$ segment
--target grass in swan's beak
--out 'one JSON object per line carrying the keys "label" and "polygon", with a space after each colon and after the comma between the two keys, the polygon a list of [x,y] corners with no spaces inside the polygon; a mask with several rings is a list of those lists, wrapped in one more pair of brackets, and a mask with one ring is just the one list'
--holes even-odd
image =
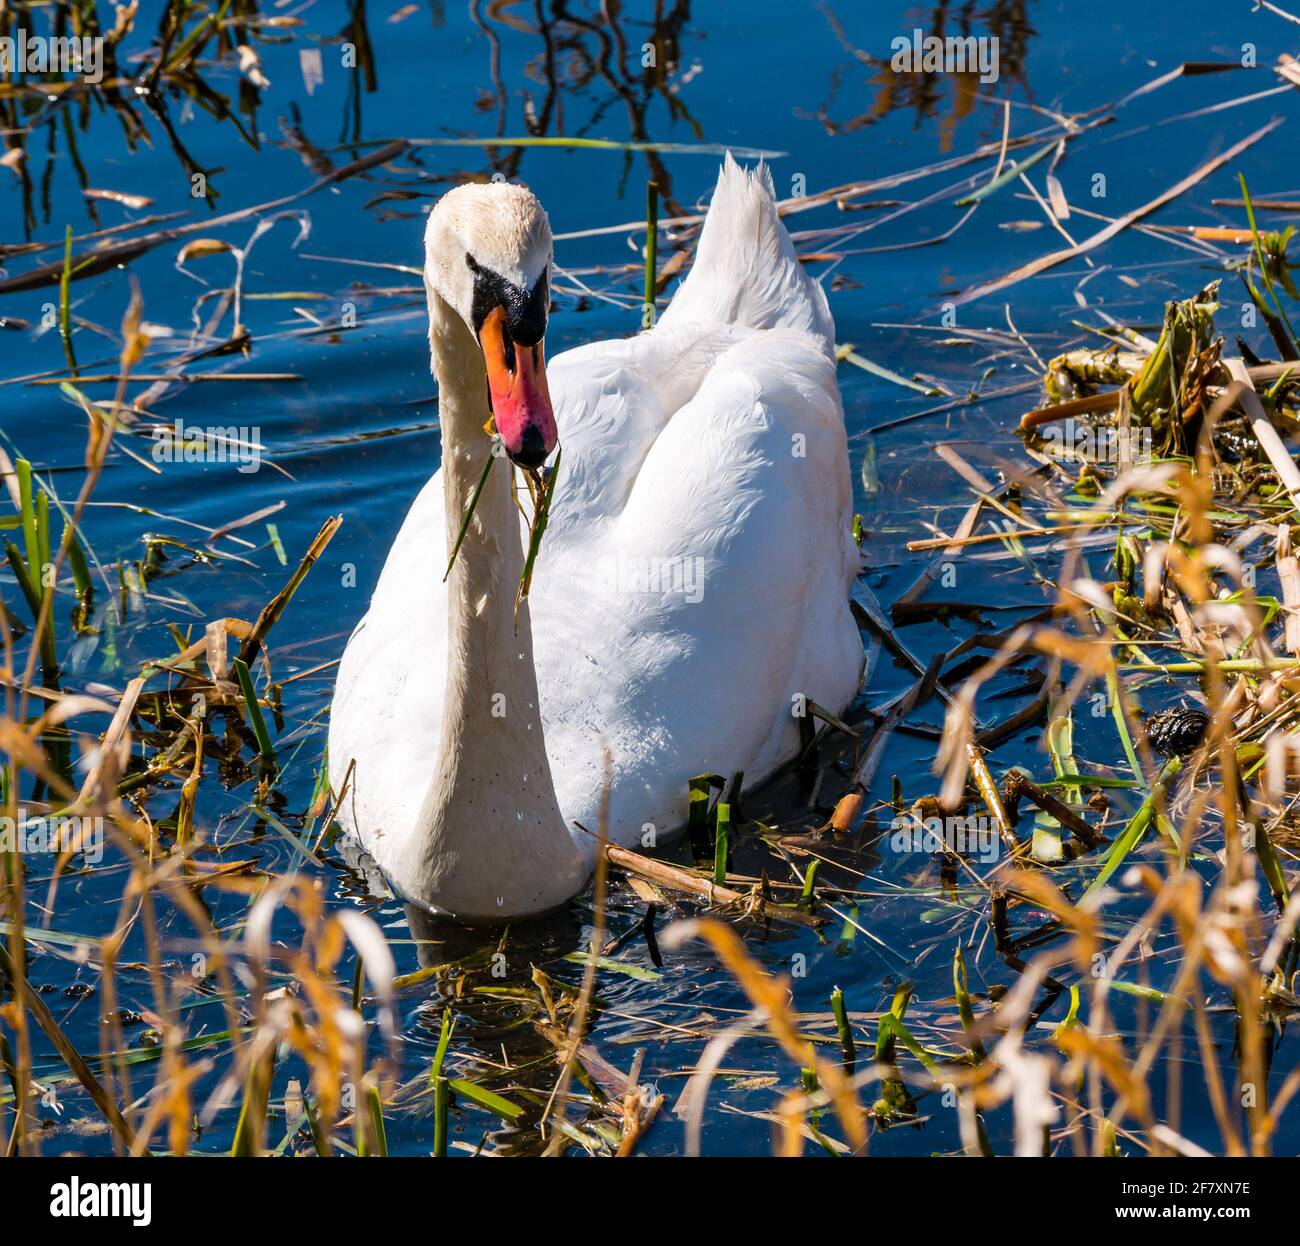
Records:
{"label": "grass in swan's beak", "polygon": [[514,613],[517,628],[518,612],[530,589],[535,562],[544,536],[560,472],[563,448],[559,446],[556,450],[555,458],[549,473],[521,468],[533,503],[533,515],[530,525],[528,546],[515,601]]}
{"label": "grass in swan's beak", "polygon": [[443,578],[445,582],[450,575],[476,509],[489,474],[498,455],[494,444],[487,456],[480,476],[472,492],[456,536]]}

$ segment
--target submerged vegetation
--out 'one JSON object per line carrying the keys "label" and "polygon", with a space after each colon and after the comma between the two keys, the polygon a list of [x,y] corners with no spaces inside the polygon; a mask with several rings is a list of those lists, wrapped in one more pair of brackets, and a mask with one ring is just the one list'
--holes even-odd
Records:
{"label": "submerged vegetation", "polygon": [[[1016,288],[1113,241],[1130,245],[1132,314],[1122,320],[1088,301],[1081,269],[1074,314],[1040,311],[1023,334],[999,299],[985,328],[909,323],[888,367],[865,345],[841,346],[842,380],[900,392],[906,411],[851,434],[865,500],[857,534],[887,608],[854,603],[881,656],[858,705],[803,708],[804,752],[775,786],[755,793],[698,758],[686,837],[666,859],[610,849],[588,891],[559,918],[490,933],[449,929],[396,905],[334,830],[321,698],[360,602],[332,597],[308,625],[294,622],[346,530],[325,490],[300,537],[282,537],[286,504],[246,503],[232,474],[227,520],[209,523],[115,483],[117,468],[159,477],[179,439],[157,409],[206,391],[294,394],[309,349],[355,349],[357,319],[423,335],[419,269],[337,253],[320,260],[350,273],[385,268],[394,285],[356,281],[328,296],[246,262],[279,220],[305,238],[327,199],[375,221],[411,217],[457,178],[531,175],[524,155],[560,161],[587,141],[636,188],[628,220],[558,233],[554,291],[560,312],[609,311],[630,334],[688,266],[702,216],[675,197],[671,156],[715,152],[688,106],[690,7],[662,4],[632,39],[617,6],[514,18],[533,68],[520,130],[496,63],[505,20],[471,6],[493,56],[488,135],[365,136],[360,103],[380,77],[365,5],[349,4],[344,28],[303,36],[305,19],[231,0],[166,5],[155,29],[130,5],[106,28],[95,3],[9,6],[0,29],[39,21],[107,38],[104,81],[94,86],[15,75],[0,85],[1,175],[18,179],[22,237],[0,238],[0,341],[41,340],[15,296],[48,298],[57,359],[14,367],[0,453],[4,705],[0,720],[0,1150],[187,1154],[698,1153],[728,1120],[777,1153],[1260,1154],[1295,1145],[1300,1068],[1286,1041],[1298,1008],[1296,742],[1300,728],[1300,309],[1286,229],[1264,229],[1264,214],[1300,212],[1289,200],[1219,200],[1213,226],[1147,222],[1221,166],[1234,175],[1278,123],[1270,122],[1129,215],[1100,217],[1098,233],[949,297],[953,306]],[[1017,211],[1008,238],[1100,215],[1064,198],[1071,154],[1117,117],[1143,130],[1159,89],[1238,66],[1184,66],[1086,113],[990,105],[999,134],[933,164],[783,196],[782,211],[839,313],[854,261],[961,239],[966,222]],[[316,146],[295,110],[280,117],[281,144],[307,168],[296,192],[255,194],[190,151],[172,113],[199,109],[251,152],[266,142],[257,121],[277,48],[306,58],[345,43],[356,51],[339,146]],[[95,186],[83,134],[111,116],[129,150],[160,133],[195,187],[194,211],[149,213],[150,195]],[[882,437],[907,422],[970,492],[954,507],[879,513]],[[82,444],[47,453],[40,420],[9,419],[24,401],[57,395]],[[208,283],[196,301],[157,302],[141,266],[158,256]],[[79,233],[47,190],[56,155],[73,166],[93,228]],[[1007,86],[1025,81],[1025,6],[996,4],[989,20],[1016,48]],[[199,444],[209,454],[290,469],[235,428]],[[952,428],[987,411],[1015,440],[960,449]],[[77,293],[99,279],[126,312],[113,327],[91,321]],[[980,594],[991,568],[1012,567],[1026,594],[1007,607]],[[350,453],[411,428],[312,432]],[[977,105],[978,82],[962,81],[941,141]],[[905,241],[864,248],[865,234],[892,221],[917,228]],[[1144,249],[1177,248],[1186,268],[1154,275]],[[192,581],[207,572],[247,585],[202,600]],[[652,105],[690,140],[654,143]],[[625,138],[601,140],[606,107],[623,110]],[[917,77],[899,95],[923,111],[931,82]],[[617,244],[588,264],[568,257],[608,235]],[[601,102],[576,130],[563,118],[590,97]],[[947,255],[948,272],[980,272],[967,257]],[[642,161],[652,222],[639,219]],[[927,765],[899,764],[904,738]],[[908,561],[881,552],[902,532]],[[637,67],[642,37],[661,55]],[[483,167],[452,167],[463,146]]]}

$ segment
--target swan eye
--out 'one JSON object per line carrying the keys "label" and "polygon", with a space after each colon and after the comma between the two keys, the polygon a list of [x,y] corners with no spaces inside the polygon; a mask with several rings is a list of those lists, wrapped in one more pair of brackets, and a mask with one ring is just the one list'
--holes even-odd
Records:
{"label": "swan eye", "polygon": [[480,270],[479,266],[471,253],[467,252],[465,256],[466,263],[469,270],[477,274]]}

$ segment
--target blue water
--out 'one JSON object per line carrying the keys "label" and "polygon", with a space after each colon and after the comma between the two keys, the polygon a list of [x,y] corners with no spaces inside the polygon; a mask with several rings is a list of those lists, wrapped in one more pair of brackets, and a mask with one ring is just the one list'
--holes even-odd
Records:
{"label": "blue water", "polygon": [[[146,531],[188,543],[269,506],[283,560],[262,518],[219,547],[237,558],[198,562],[172,547],[146,598],[129,598],[110,640],[82,645],[63,682],[122,687],[144,661],[174,653],[168,623],[196,638],[212,617],[256,618],[329,514],[345,522],[271,636],[275,679],[324,668],[285,685],[280,816],[293,825],[310,803],[335,661],[364,608],[408,503],[437,464],[436,412],[418,271],[423,214],[446,187],[496,173],[528,182],[549,210],[561,272],[547,351],[638,330],[642,233],[629,230],[563,237],[644,219],[646,179],[659,181],[665,217],[705,205],[725,147],[767,152],[781,197],[901,174],[994,145],[988,157],[860,196],[895,206],[796,213],[786,221],[826,282],[839,338],[875,364],[957,395],[1015,388],[1040,374],[1008,323],[1046,360],[1104,318],[1158,325],[1164,300],[1192,293],[1221,268],[1212,259],[1131,229],[1089,256],[952,311],[954,297],[1065,243],[1021,182],[1006,186],[942,243],[962,212],[952,202],[991,175],[1010,103],[1010,135],[1059,136],[1055,114],[1094,123],[1130,92],[1185,62],[1239,62],[1251,42],[1258,68],[1186,77],[1114,110],[1113,120],[1072,137],[1055,173],[1074,207],[1115,217],[1146,201],[1279,115],[1285,123],[1151,219],[1167,225],[1244,224],[1240,211],[1210,201],[1237,196],[1240,171],[1256,195],[1294,195],[1295,90],[1210,112],[1207,107],[1282,86],[1270,67],[1295,34],[1278,16],[1207,2],[1116,4],[816,5],[750,0],[743,4],[626,4],[614,29],[595,5],[300,5],[301,22],[256,45],[269,87],[242,86],[232,55],[199,68],[209,91],[227,98],[239,125],[163,84],[149,108],[129,82],[154,31],[142,27],[124,41],[118,98],[0,98],[3,141],[27,152],[16,171],[0,167],[0,245],[48,244],[38,255],[8,254],[1,277],[59,258],[66,226],[79,235],[153,214],[181,213],[177,225],[287,197],[391,140],[499,139],[491,145],[415,145],[388,163],[288,204],[246,257],[240,317],[251,347],[193,368],[290,374],[287,381],[174,386],[112,455],[84,527],[103,567],[144,558]],[[887,945],[774,931],[747,944],[766,969],[791,972],[794,1006],[826,1034],[829,990],[839,984],[855,1014],[886,1010],[899,980],[916,984],[908,1022],[940,1048],[953,1041],[952,944],[963,935],[976,994],[1014,983],[979,918],[939,903],[936,875],[862,837],[839,855],[866,878],[859,920]],[[987,473],[1023,458],[1012,428],[1036,390],[886,426],[944,403],[845,363],[840,369],[858,508],[871,535],[866,585],[887,611],[925,564],[904,542],[954,528],[971,495],[932,451],[944,439]],[[620,1069],[645,1048],[643,1076],[667,1097],[644,1151],[680,1153],[684,1127],[673,1109],[708,1035],[745,1014],[745,998],[705,948],[667,952],[656,981],[603,972],[589,1042]],[[164,243],[120,268],[71,284],[72,346],[83,373],[114,373],[120,321],[135,283],[156,338],[141,370],[158,375],[181,350],[233,336],[233,313],[195,341],[233,270],[228,252],[175,263],[185,241],[212,237],[245,248],[263,214]],[[81,480],[85,417],[59,389],[19,378],[65,375],[64,342],[48,322],[57,287],[1,294],[0,348],[0,441],[70,503]],[[401,906],[371,897],[332,848],[325,866],[303,864],[288,841],[251,813],[252,773],[213,767],[202,787],[195,822],[231,858],[318,877],[331,904],[363,906],[391,936],[401,973],[419,965]],[[768,1039],[750,1038],[729,1053],[705,1114],[705,1153],[770,1153],[769,1113],[799,1074]],[[1052,600],[1018,560],[964,558],[955,584],[928,596],[984,606],[899,630],[921,661],[978,631],[1000,631]],[[974,89],[951,76],[900,77],[888,69],[891,40],[918,27],[1001,38],[1000,80]],[[550,1050],[513,1003],[455,1000],[454,1075],[483,1077],[482,1059],[536,1060]],[[150,422],[237,428],[267,449],[259,471],[218,463],[166,464],[151,472]],[[575,983],[592,907],[587,895],[564,918],[511,935],[511,982],[528,985],[530,964]],[[38,944],[30,973],[82,1049],[98,1051],[97,994],[77,1001],[61,993],[74,982],[99,990],[96,967]],[[52,914],[31,905],[28,924],[90,936],[112,929],[121,874],[105,868],[63,882]],[[943,707],[931,700],[887,746],[870,797],[887,801],[895,774],[909,799],[935,789],[929,766]],[[436,1041],[443,996],[428,981],[401,994],[400,1081],[421,1088]],[[928,1154],[960,1147],[954,1112],[926,1098],[921,1125],[877,1132],[874,1151]],[[419,1155],[432,1147],[431,1099],[408,1094],[388,1114],[389,1147]],[[693,145],[705,151],[664,152],[511,146],[533,126],[546,135]],[[1188,1042],[1181,1129],[1211,1149],[1218,1139]],[[73,1085],[44,1145],[108,1150],[108,1137],[68,1132],[90,1110]],[[1110,720],[1079,716],[1075,751],[1098,766],[1118,761]],[[1037,724],[1003,744],[994,760],[1048,772]],[[825,818],[790,784],[753,801],[807,827]],[[884,705],[915,676],[881,657],[863,705]],[[496,1119],[462,1102],[452,1114],[452,1140],[475,1147]],[[236,938],[249,899],[207,890],[217,926]],[[148,975],[125,967],[117,976],[123,1006],[152,1007]],[[208,1152],[229,1147],[236,1112],[222,1110],[193,1145]],[[612,935],[639,924],[642,905],[626,890],[613,898]],[[1212,1018],[1221,1062],[1232,1065],[1234,1035],[1226,1012]],[[655,969],[645,942],[634,937],[615,955],[632,967]],[[147,208],[84,197],[85,187],[150,197]],[[986,1122],[996,1148],[1009,1149],[1010,1115],[1001,1109]],[[343,65],[348,44],[372,48],[373,73]],[[1015,695],[981,704],[990,722],[1025,703]],[[170,816],[178,798],[172,783],[149,804],[154,817]],[[308,91],[300,55],[319,51],[322,80]],[[217,1008],[195,1008],[192,1033],[221,1028]],[[1078,241],[1102,225],[1076,213],[1063,226]],[[481,946],[482,936],[441,932],[459,955]],[[1279,1079],[1295,1062],[1289,1033],[1273,1055]],[[548,1064],[522,1080],[546,1095],[555,1072]],[[190,931],[168,912],[164,931],[181,949]],[[14,583],[0,577],[6,607],[22,614]],[[642,68],[644,43],[657,44],[658,74]],[[575,277],[614,300],[573,296]],[[491,1144],[528,1149],[527,1128]],[[1119,1026],[1131,1033],[1137,1013],[1120,999]],[[273,1097],[301,1070],[282,1063]],[[195,170],[203,170],[210,201],[193,196]],[[112,385],[87,383],[92,398],[109,401]],[[1157,958],[1148,971],[1156,983],[1173,971]],[[1042,195],[1046,161],[1028,172]],[[38,1039],[38,1066],[58,1063]],[[1267,354],[1261,329],[1245,337]]]}

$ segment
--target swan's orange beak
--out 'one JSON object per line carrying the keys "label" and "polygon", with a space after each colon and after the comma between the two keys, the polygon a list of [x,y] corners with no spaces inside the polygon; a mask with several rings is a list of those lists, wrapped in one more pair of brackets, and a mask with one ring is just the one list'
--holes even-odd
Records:
{"label": "swan's orange beak", "polygon": [[479,340],[485,359],[491,406],[497,432],[510,459],[524,468],[540,468],[555,448],[558,435],[546,379],[542,340],[530,345],[515,342],[508,331],[506,310],[499,306],[488,313],[480,327]]}

